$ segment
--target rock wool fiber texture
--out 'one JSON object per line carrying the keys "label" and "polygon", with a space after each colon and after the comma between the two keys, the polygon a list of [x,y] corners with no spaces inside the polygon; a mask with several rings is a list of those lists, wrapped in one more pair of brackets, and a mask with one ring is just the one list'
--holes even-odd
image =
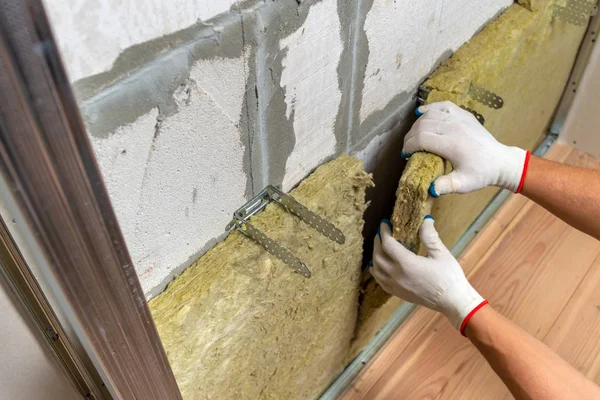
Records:
{"label": "rock wool fiber texture", "polygon": [[433,181],[444,173],[444,161],[440,158],[425,152],[417,152],[410,157],[402,174],[396,194],[396,200],[391,220],[393,228],[393,237],[413,252],[417,253],[420,247],[419,228],[425,216],[430,213],[432,202],[428,189]]}
{"label": "rock wool fiber texture", "polygon": [[301,258],[312,270],[313,277],[306,279],[266,252],[261,246],[238,232],[233,232],[174,280],[165,291],[150,302],[150,309],[184,399],[308,399],[317,397],[343,369],[356,327],[363,241],[362,232],[366,188],[372,185],[371,177],[363,171],[361,162],[349,156],[343,156],[319,168],[290,193],[297,200],[341,229],[347,239],[343,246],[333,242],[275,204],[270,205],[251,220],[254,225]]}

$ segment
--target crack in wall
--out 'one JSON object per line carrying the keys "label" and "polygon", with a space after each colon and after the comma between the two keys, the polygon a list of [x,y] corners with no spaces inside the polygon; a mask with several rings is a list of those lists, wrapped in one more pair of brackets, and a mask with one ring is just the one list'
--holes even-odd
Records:
{"label": "crack in wall", "polygon": [[[154,128],[154,133],[148,152],[144,165],[144,170],[142,179],[141,184],[142,189],[147,185],[149,177],[149,168],[152,157],[156,149],[156,144],[158,139],[160,135],[160,131],[163,123],[163,119],[160,112],[160,110],[157,106],[157,111],[158,111]],[[138,221],[140,220],[140,215],[141,209],[138,209],[136,213],[135,220],[134,231],[136,236],[140,233],[140,229]],[[140,190],[139,198],[137,200],[137,204],[140,204],[143,192],[143,190]]]}
{"label": "crack in wall", "polygon": [[[247,165],[248,165],[247,172],[249,184],[247,184],[246,196],[249,198],[253,196],[256,192],[254,177],[254,170],[253,166],[254,162],[254,130],[251,128],[250,103],[248,92],[246,89],[246,95],[244,101],[246,118],[247,124],[239,124],[242,136],[244,134],[243,130],[244,130],[243,126],[246,125],[246,134],[248,138],[248,142],[246,147],[246,151],[248,156]],[[239,11],[242,39],[242,52],[244,59],[246,56],[246,35],[244,21],[244,17],[242,11]],[[248,88],[249,84],[249,68],[246,62],[244,62],[244,71],[245,87]],[[258,103],[258,90],[256,85],[254,85],[254,91],[257,103]]]}

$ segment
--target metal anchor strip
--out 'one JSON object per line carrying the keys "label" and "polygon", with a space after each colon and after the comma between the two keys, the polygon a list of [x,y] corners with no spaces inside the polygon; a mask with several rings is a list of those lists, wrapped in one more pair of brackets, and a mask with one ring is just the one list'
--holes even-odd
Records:
{"label": "metal anchor strip", "polygon": [[305,277],[310,278],[313,273],[303,261],[290,251],[279,244],[249,222],[249,218],[257,214],[273,201],[286,211],[296,216],[308,225],[331,240],[339,244],[345,244],[345,237],[342,231],[334,225],[313,212],[290,196],[273,186],[269,185],[235,212],[232,220],[225,229],[229,231],[236,229],[262,246],[265,250],[279,259]]}

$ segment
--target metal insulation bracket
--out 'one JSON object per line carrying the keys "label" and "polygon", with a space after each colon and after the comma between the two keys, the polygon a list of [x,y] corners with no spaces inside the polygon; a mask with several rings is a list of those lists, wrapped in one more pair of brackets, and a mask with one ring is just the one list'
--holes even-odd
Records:
{"label": "metal insulation bracket", "polygon": [[481,125],[484,125],[485,121],[485,119],[483,115],[474,110],[467,107],[461,105],[460,107],[465,110],[469,112],[475,116],[475,117]]}
{"label": "metal insulation bracket", "polygon": [[431,91],[423,86],[419,86],[417,94],[417,102],[418,106],[424,105]]}
{"label": "metal insulation bracket", "polygon": [[[422,86],[419,86],[417,97],[417,103],[419,106],[424,105],[428,97],[430,90]],[[485,120],[483,115],[474,110],[462,105],[460,105],[461,108],[469,112],[474,115],[477,120],[484,126]]]}
{"label": "metal insulation bracket", "polygon": [[553,17],[573,25],[582,26],[587,24],[590,16],[596,15],[598,8],[595,3],[584,0],[569,0],[565,6],[561,6],[556,4],[553,7]]}
{"label": "metal insulation bracket", "polygon": [[499,109],[503,107],[504,103],[503,99],[495,93],[478,86],[471,83],[468,94],[474,100],[484,105],[494,109]]}
{"label": "metal insulation bracket", "polygon": [[272,202],[276,203],[288,212],[298,217],[305,223],[333,241],[339,244],[345,244],[345,237],[341,230],[331,223],[311,211],[292,197],[284,193],[272,185],[269,185],[253,198],[234,212],[233,220],[227,225],[226,230],[229,231],[236,229],[261,245],[265,250],[279,259],[305,277],[311,277],[311,271],[305,263],[294,254],[269,237],[249,222],[249,218],[257,214]]}
{"label": "metal insulation bracket", "polygon": [[588,15],[589,16],[595,16],[598,11],[598,6],[596,2],[592,2],[585,0],[568,0],[567,6],[575,10],[579,10],[579,11]]}

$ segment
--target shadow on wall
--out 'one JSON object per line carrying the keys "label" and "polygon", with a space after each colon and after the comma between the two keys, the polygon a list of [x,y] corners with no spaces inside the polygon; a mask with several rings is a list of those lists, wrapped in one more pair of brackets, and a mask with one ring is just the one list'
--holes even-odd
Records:
{"label": "shadow on wall", "polygon": [[386,142],[377,155],[371,171],[375,187],[367,188],[367,201],[371,202],[364,215],[365,224],[363,230],[363,236],[365,240],[363,246],[363,270],[372,258],[373,242],[381,219],[391,217],[396,197],[396,192],[400,178],[406,162],[400,155],[403,145],[404,137],[417,118],[411,113],[410,117],[403,118],[397,116],[392,130],[388,138],[380,139]]}

